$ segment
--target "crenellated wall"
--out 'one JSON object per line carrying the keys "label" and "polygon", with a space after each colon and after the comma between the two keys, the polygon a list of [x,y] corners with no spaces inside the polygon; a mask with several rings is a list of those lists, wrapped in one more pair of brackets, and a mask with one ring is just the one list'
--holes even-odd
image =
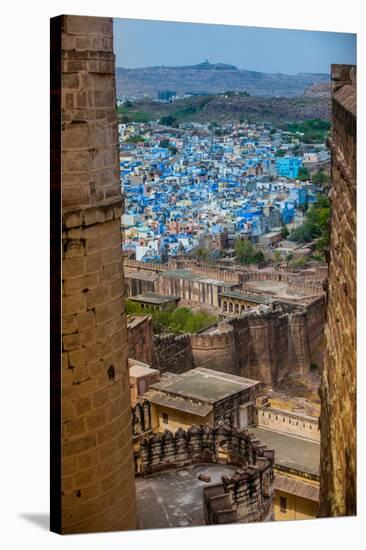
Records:
{"label": "crenellated wall", "polygon": [[193,334],[190,338],[190,343],[195,367],[208,367],[212,369],[231,374],[237,374],[237,357],[235,343],[235,337],[233,327],[227,324],[218,324],[218,330],[213,334]]}
{"label": "crenellated wall", "polygon": [[[240,468],[230,477],[223,477],[222,482],[203,489],[204,516],[206,524],[212,524],[272,520],[273,516],[274,451],[268,449],[246,431],[239,432],[222,425],[215,429],[207,425],[205,426],[193,426],[186,431],[178,429],[174,434],[167,430],[163,433],[154,433],[139,439],[139,444],[135,449],[135,459],[136,475],[150,475],[169,468],[175,468],[200,463],[227,463]],[[219,498],[221,504],[217,506]]]}
{"label": "crenellated wall", "polygon": [[159,370],[161,373],[168,372],[180,374],[194,368],[195,367],[191,344],[191,335],[187,334],[183,335],[168,334],[163,336],[155,335],[153,341],[153,356],[152,367]]}
{"label": "crenellated wall", "polygon": [[324,297],[319,297],[310,307],[293,304],[276,303],[259,311],[246,311],[239,317],[227,318],[208,330],[197,334],[154,336],[154,358],[152,366],[164,372],[169,371],[179,374],[196,367],[203,367],[258,380],[269,386],[276,386],[287,374],[306,378],[310,369],[310,361],[313,351],[318,348],[323,336],[324,314]]}

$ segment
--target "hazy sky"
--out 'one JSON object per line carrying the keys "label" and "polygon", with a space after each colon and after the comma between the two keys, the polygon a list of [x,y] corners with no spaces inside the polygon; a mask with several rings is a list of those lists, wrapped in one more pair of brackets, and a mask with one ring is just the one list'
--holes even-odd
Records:
{"label": "hazy sky", "polygon": [[356,64],[356,34],[345,33],[272,29],[253,27],[243,27],[222,25],[183,23],[126,19],[114,19],[114,46],[117,66],[129,68],[144,67],[156,65],[189,65],[199,63],[207,59],[212,63],[221,62],[235,65],[239,68],[264,72],[281,72],[294,75],[299,72],[319,72],[330,73],[330,63],[339,63]]}

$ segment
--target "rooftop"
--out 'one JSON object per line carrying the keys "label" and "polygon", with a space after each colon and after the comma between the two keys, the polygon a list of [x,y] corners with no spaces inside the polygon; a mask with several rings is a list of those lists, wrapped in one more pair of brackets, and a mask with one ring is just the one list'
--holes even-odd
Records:
{"label": "rooftop", "polygon": [[208,278],[201,274],[195,273],[189,269],[180,269],[176,270],[170,270],[162,273],[162,277],[169,277],[180,278],[188,280],[199,281],[205,282],[216,285],[227,286],[231,284],[225,281],[214,279]]}
{"label": "rooftop", "polygon": [[315,502],[319,502],[319,487],[305,483],[299,480],[285,476],[276,473],[275,475],[274,486],[275,490],[283,491]]}
{"label": "rooftop", "polygon": [[159,373],[159,371],[155,369],[153,369],[146,364],[142,362],[135,360],[137,359],[128,358],[129,374],[130,377],[136,378],[143,377],[149,375],[156,374],[154,373]]}
{"label": "rooftop", "polygon": [[124,276],[125,278],[150,281],[154,281],[160,276],[154,272],[145,270],[134,270],[127,268],[129,267],[124,267]]}
{"label": "rooftop", "polygon": [[145,293],[135,296],[128,298],[133,301],[153,304],[155,305],[164,304],[179,300],[181,298],[178,296],[170,295],[166,295],[153,292],[145,292]]}
{"label": "rooftop", "polygon": [[145,399],[146,398],[152,403],[176,410],[189,413],[204,418],[212,411],[212,405],[207,404],[203,403],[199,403],[179,397],[174,396],[164,393],[152,391],[149,391],[149,393],[145,395]]}
{"label": "rooftop", "polygon": [[223,291],[221,292],[221,296],[238,299],[241,300],[249,301],[255,303],[267,303],[271,300],[269,296],[264,296],[251,294],[247,294],[242,292],[233,290],[234,291]]}
{"label": "rooftop", "polygon": [[246,389],[258,385],[258,381],[228,374],[204,368],[196,368],[177,376],[171,377],[163,377],[160,381],[150,386],[150,389],[158,390],[164,393],[170,394],[176,397],[184,397],[212,404],[229,397]]}
{"label": "rooftop", "polygon": [[151,317],[147,316],[140,316],[128,315],[127,318],[127,328],[133,328],[142,323],[147,319],[151,319]]}
{"label": "rooftop", "polygon": [[303,439],[295,436],[277,432],[261,427],[250,427],[249,430],[262,442],[260,443],[275,451],[275,465],[281,466],[314,475],[319,475],[320,449],[320,444],[315,442]]}

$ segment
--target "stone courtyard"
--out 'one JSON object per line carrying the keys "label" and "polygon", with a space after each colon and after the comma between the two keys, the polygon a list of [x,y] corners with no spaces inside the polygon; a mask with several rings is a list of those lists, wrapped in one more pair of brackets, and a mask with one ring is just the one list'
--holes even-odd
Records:
{"label": "stone courtyard", "polygon": [[[191,466],[176,470],[176,469],[165,471],[149,477],[141,477],[136,479],[136,485],[138,520],[139,529],[145,529],[173,527],[200,526],[205,525],[203,513],[203,488],[219,482],[224,475],[231,475],[235,472],[236,468],[232,466],[219,464],[207,464],[203,465]],[[209,483],[196,479],[199,474],[209,475],[212,479]]]}

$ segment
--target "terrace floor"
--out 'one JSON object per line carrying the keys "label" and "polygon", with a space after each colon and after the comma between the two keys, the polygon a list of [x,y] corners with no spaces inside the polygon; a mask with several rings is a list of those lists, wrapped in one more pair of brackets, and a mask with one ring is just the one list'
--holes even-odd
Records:
{"label": "terrace floor", "polygon": [[[138,524],[140,529],[152,529],[172,527],[199,526],[205,525],[203,513],[203,488],[210,485],[220,482],[223,475],[232,475],[237,468],[231,466],[218,464],[206,464],[202,465],[190,466],[177,470],[168,470],[149,477],[136,478]],[[197,476],[202,473],[211,476],[211,482],[208,483],[198,480]]]}

